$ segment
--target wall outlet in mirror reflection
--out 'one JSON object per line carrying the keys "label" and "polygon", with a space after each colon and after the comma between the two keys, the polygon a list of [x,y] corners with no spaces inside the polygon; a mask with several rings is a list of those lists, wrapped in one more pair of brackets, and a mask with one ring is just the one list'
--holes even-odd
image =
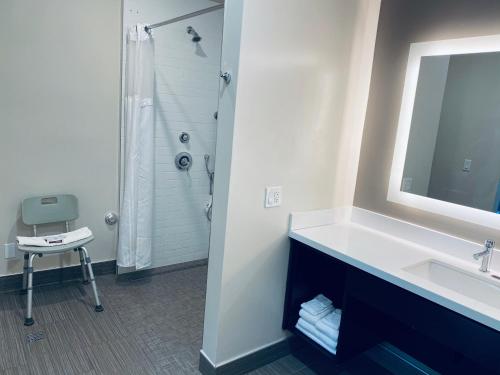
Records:
{"label": "wall outlet in mirror reflection", "polygon": [[404,192],[411,192],[412,185],[413,181],[413,178],[411,177],[405,177],[402,179],[402,183],[401,190]]}
{"label": "wall outlet in mirror reflection", "polygon": [[471,166],[472,160],[470,159],[466,159],[465,158],[463,167],[462,171],[465,172],[470,172],[471,168]]}

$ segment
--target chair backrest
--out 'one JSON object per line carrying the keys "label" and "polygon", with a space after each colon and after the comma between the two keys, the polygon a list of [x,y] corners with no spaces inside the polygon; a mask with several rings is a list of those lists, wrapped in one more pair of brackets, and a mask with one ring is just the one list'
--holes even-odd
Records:
{"label": "chair backrest", "polygon": [[35,225],[62,222],[68,222],[78,218],[78,201],[76,196],[68,194],[63,194],[59,195],[51,195],[27,198],[23,200],[21,206],[22,210],[22,221],[27,225]]}

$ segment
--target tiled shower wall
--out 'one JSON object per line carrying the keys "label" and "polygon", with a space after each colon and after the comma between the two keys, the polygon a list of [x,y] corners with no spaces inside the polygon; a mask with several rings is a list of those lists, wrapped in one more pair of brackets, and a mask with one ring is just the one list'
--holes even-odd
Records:
{"label": "tiled shower wall", "polygon": [[[210,225],[205,214],[205,206],[209,200],[209,180],[204,163],[204,155],[209,154],[211,159],[210,168],[214,164],[217,123],[213,116],[217,109],[223,16],[223,9],[173,24],[154,29],[156,82],[155,97],[155,196],[153,267],[168,265],[206,258],[208,254]],[[207,0],[124,0],[124,33],[130,25],[138,23],[149,24],[162,21],[217,4]],[[183,151],[190,152],[193,158],[193,165],[189,172],[177,170],[174,163],[175,155]],[[194,43],[186,32],[186,26],[193,26],[203,39],[198,43]],[[178,140],[182,131],[188,132],[191,137],[189,144],[183,144]]]}

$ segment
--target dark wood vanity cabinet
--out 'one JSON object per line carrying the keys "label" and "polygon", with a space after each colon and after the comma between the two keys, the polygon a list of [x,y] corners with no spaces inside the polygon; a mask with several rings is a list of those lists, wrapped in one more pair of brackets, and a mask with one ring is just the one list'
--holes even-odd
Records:
{"label": "dark wood vanity cabinet", "polygon": [[[500,333],[497,331],[395,285],[292,239],[291,243],[283,323],[283,328],[292,331],[307,344],[314,347],[332,362],[342,362],[383,341],[389,342],[437,371],[446,374],[500,374]],[[320,292],[332,300],[334,306],[343,309],[336,355],[332,355],[294,328],[299,316],[300,304],[315,297]]]}

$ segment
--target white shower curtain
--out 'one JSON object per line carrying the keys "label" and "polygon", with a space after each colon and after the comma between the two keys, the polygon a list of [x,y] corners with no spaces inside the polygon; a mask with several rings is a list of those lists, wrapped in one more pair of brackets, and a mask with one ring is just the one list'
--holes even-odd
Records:
{"label": "white shower curtain", "polygon": [[144,25],[139,24],[130,28],[127,35],[124,104],[124,123],[122,144],[123,150],[123,172],[117,262],[118,266],[140,269],[151,265],[153,215],[154,163],[154,120],[153,105],[154,83],[154,45],[152,36],[144,30]]}

